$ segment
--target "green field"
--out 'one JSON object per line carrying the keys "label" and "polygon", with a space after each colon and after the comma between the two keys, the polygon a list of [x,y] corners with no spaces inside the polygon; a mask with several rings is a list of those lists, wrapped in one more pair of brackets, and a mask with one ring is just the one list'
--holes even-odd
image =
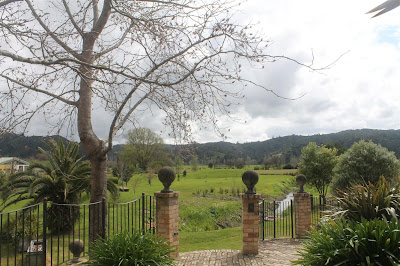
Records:
{"label": "green field", "polygon": [[[212,169],[204,168],[194,172],[186,167],[187,175],[182,176],[171,185],[171,189],[180,192],[179,200],[180,204],[180,252],[207,249],[241,249],[241,233],[240,220],[241,204],[238,194],[247,191],[240,178],[246,169]],[[297,170],[258,170],[259,176],[259,181],[256,187],[257,192],[262,194],[264,198],[273,199],[280,199],[285,195],[288,189],[294,189],[287,185],[293,183],[293,174]],[[122,203],[131,201],[141,196],[142,192],[148,195],[153,195],[164,187],[155,175],[150,186],[147,173],[134,175],[127,185],[129,192],[120,192],[120,196],[116,199],[109,198],[109,202],[115,202]],[[7,208],[7,211],[14,210],[23,207],[27,202],[21,202]],[[89,202],[89,196],[83,193],[81,203]],[[136,189],[133,185],[137,182]]]}

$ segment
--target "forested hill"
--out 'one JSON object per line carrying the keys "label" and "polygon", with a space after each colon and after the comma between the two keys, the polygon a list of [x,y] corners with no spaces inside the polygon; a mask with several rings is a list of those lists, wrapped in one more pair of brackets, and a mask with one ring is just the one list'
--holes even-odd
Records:
{"label": "forested hill", "polygon": [[322,135],[302,136],[294,135],[275,138],[260,142],[254,142],[239,144],[235,144],[224,142],[197,144],[196,150],[200,160],[205,161],[212,158],[237,159],[235,158],[249,158],[254,159],[261,164],[263,159],[269,155],[278,153],[284,156],[286,162],[288,162],[292,156],[299,157],[301,153],[301,149],[310,142],[316,142],[317,144],[340,143],[346,149],[350,147],[354,142],[361,140],[371,141],[378,143],[394,152],[399,159],[400,155],[400,130],[383,130],[362,129],[358,130],[348,130],[337,133],[327,134]]}
{"label": "forested hill", "polygon": [[[315,142],[318,144],[339,143],[346,149],[350,147],[353,143],[363,139],[367,141],[371,139],[374,143],[378,143],[394,152],[399,159],[400,155],[400,130],[383,130],[361,129],[359,130],[348,130],[337,133],[327,134],[322,135],[302,136],[294,135],[274,138],[269,140],[249,143],[237,144],[222,142],[199,144],[195,144],[195,149],[190,149],[196,152],[199,158],[200,162],[206,162],[214,159],[221,160],[238,159],[236,158],[253,159],[259,163],[263,162],[264,158],[272,154],[280,154],[288,161],[293,157],[299,157],[302,148],[310,142]],[[34,158],[39,152],[37,147],[44,147],[43,141],[47,141],[51,138],[55,138],[56,136],[45,137],[35,136],[28,137],[23,135],[5,134],[0,137],[0,155],[4,157],[7,156],[14,156],[24,158]],[[115,149],[119,149],[122,147],[116,146]],[[111,157],[113,157],[113,153],[110,153]],[[65,143],[68,140],[64,139]]]}
{"label": "forested hill", "polygon": [[[45,143],[49,142],[50,139],[55,139],[60,137],[58,136],[45,136],[47,137],[39,136],[27,136],[16,134],[7,133],[0,136],[0,157],[18,157],[26,159],[33,158],[39,154],[40,154],[38,147],[44,148],[46,150],[47,148]],[[68,143],[68,140],[62,137],[61,137],[64,143]]]}

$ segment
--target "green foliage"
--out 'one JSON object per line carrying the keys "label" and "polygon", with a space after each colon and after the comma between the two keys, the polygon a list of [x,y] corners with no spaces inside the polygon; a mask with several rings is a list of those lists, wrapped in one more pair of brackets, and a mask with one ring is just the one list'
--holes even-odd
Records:
{"label": "green foliage", "polygon": [[133,233],[117,233],[105,239],[100,239],[93,243],[89,251],[90,260],[88,262],[89,265],[96,265],[100,266],[107,265],[118,265],[122,266],[143,265],[173,265],[173,260],[167,255],[174,250],[172,249],[166,240],[151,233],[146,233],[142,235],[141,233],[137,231]]}
{"label": "green foliage", "polygon": [[333,170],[337,162],[336,149],[330,149],[323,146],[318,146],[315,142],[310,142],[307,146],[303,148],[300,161],[298,168],[300,173],[305,175],[307,179],[307,183],[316,188],[320,195],[326,195],[328,188],[333,176]]}
{"label": "green foliage", "polygon": [[362,219],[371,220],[376,218],[389,220],[392,218],[396,218],[400,216],[400,192],[398,187],[391,188],[390,182],[386,181],[384,177],[382,176],[376,185],[370,183],[366,186],[355,184],[343,191],[338,191],[338,198],[337,196],[339,211],[332,215],[335,216],[342,216],[348,219],[360,222]]}
{"label": "green foliage", "polygon": [[361,223],[354,221],[346,221],[344,218],[339,220],[331,220],[321,224],[320,230],[313,229],[308,238],[303,244],[304,249],[300,252],[300,257],[294,264],[307,266],[326,265],[399,265],[400,261],[400,224],[395,218],[388,222],[383,220],[375,219],[370,221],[363,219]]}
{"label": "green foliage", "polygon": [[214,166],[212,162],[211,161],[208,165],[208,168],[213,168],[213,166]]}
{"label": "green foliage", "polygon": [[132,165],[142,170],[146,170],[153,161],[162,161],[167,158],[164,148],[163,141],[160,136],[159,136],[147,128],[136,128],[128,132],[127,137],[127,145],[123,146],[123,151],[118,155],[123,157],[125,162],[129,162],[129,165]]}
{"label": "green foliage", "polygon": [[286,164],[281,168],[284,169],[295,169],[295,167],[291,164]]}
{"label": "green foliage", "polygon": [[207,231],[235,227],[240,225],[241,221],[241,217],[240,213],[241,209],[241,206],[239,202],[230,202],[223,205],[201,206],[203,205],[182,205],[180,209],[180,231],[190,232]]}
{"label": "green foliage", "polygon": [[343,190],[351,184],[349,183],[358,184],[366,184],[369,182],[376,183],[382,175],[393,184],[397,184],[400,172],[400,164],[393,152],[390,152],[385,148],[370,141],[369,142],[361,141],[356,143],[343,154],[340,156],[339,161],[334,170],[335,174],[331,184],[334,191],[338,189]]}
{"label": "green foliage", "polygon": [[[39,162],[31,163],[28,168],[27,172],[20,172],[9,177],[9,181],[1,189],[1,193],[4,200],[3,205],[3,209],[20,201],[29,200],[28,205],[41,202],[46,199],[55,204],[50,204],[47,210],[48,212],[49,229],[54,232],[67,231],[71,229],[78,215],[78,211],[68,206],[58,205],[57,204],[78,204],[81,192],[90,192],[90,185],[91,169],[90,164],[81,157],[79,153],[79,144],[70,142],[66,147],[60,138],[56,141],[52,140],[47,145],[49,152],[39,148],[42,154],[46,156],[48,163]],[[108,189],[114,193],[118,193],[116,187],[109,182]]]}
{"label": "green foliage", "polygon": [[116,177],[109,177],[108,180],[113,183],[117,185],[118,185],[119,181],[120,180]]}

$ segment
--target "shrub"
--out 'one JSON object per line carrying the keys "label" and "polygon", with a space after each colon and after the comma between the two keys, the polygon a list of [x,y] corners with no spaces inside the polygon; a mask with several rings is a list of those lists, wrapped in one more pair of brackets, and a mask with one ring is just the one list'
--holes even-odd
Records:
{"label": "shrub", "polygon": [[390,182],[386,181],[382,175],[376,185],[370,183],[364,186],[360,185],[354,185],[343,191],[339,190],[337,199],[339,210],[332,216],[342,216],[348,219],[360,222],[363,218],[367,220],[371,220],[376,218],[381,219],[383,218],[389,220],[393,217],[396,218],[400,216],[400,192],[398,187],[391,188]]}
{"label": "shrub", "polygon": [[166,240],[150,233],[140,234],[140,232],[135,232],[131,233],[118,233],[105,239],[100,239],[93,243],[89,251],[90,260],[88,262],[89,265],[119,265],[123,266],[140,265],[173,265],[173,260],[167,255],[174,250],[172,249]]}
{"label": "shrub", "polygon": [[114,183],[114,184],[118,185],[119,181],[120,180],[116,177],[110,177],[107,179],[111,181],[110,182]]}
{"label": "shrub", "polygon": [[390,152],[385,148],[370,141],[371,142],[360,141],[360,142],[353,144],[353,146],[340,156],[339,161],[334,170],[335,174],[331,184],[334,191],[337,189],[344,190],[350,183],[357,184],[366,184],[369,182],[376,183],[381,175],[385,176],[386,179],[393,184],[398,183],[398,179],[400,172],[400,164],[393,152]]}
{"label": "shrub", "polygon": [[259,166],[255,166],[254,169],[255,170],[260,170],[260,167]]}
{"label": "shrub", "polygon": [[304,249],[300,252],[300,258],[293,263],[306,266],[311,265],[397,265],[400,263],[400,224],[397,220],[393,219],[388,222],[383,220],[376,219],[369,221],[363,219],[361,223],[354,221],[347,221],[341,219],[339,220],[330,220],[326,223],[322,223],[320,230],[312,230],[307,240],[303,244]]}
{"label": "shrub", "polygon": [[285,164],[283,167],[283,169],[295,169],[295,167],[291,164]]}
{"label": "shrub", "polygon": [[328,187],[331,182],[333,175],[333,170],[337,163],[336,149],[330,149],[323,146],[318,146],[315,142],[311,142],[301,150],[301,157],[299,165],[299,172],[307,177],[307,183],[316,188],[320,195],[326,195]]}

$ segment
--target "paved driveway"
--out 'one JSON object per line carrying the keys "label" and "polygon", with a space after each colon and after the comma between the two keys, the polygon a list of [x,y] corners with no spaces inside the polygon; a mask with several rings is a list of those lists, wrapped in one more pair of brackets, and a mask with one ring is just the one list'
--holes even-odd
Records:
{"label": "paved driveway", "polygon": [[208,250],[189,252],[180,253],[180,256],[177,265],[182,266],[189,266],[194,265],[198,266],[203,265],[227,265],[231,266],[238,265],[275,265],[279,266],[286,265],[292,265],[290,262],[298,258],[297,249],[301,247],[300,241],[295,239],[270,239],[259,243],[259,255],[245,256],[238,250]]}

